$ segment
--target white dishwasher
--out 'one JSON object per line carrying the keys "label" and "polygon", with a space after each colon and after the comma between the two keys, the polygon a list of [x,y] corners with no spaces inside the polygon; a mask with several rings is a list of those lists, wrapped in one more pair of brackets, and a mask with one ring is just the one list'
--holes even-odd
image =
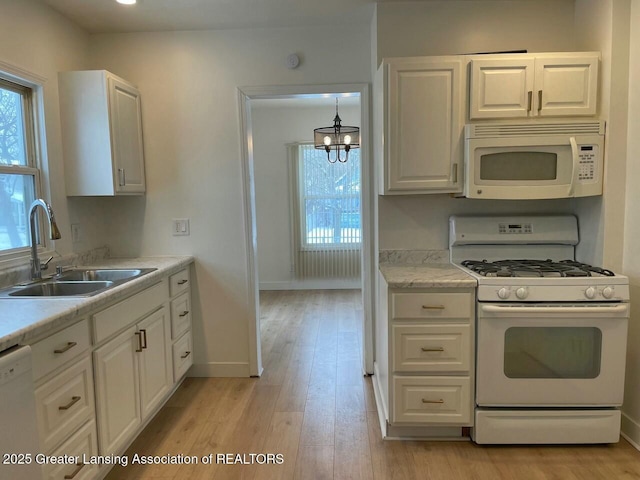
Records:
{"label": "white dishwasher", "polygon": [[39,441],[37,428],[34,389],[31,366],[31,347],[25,346],[11,348],[0,353],[0,423],[2,427],[0,431],[0,479],[23,480],[34,480],[43,478],[41,466],[37,464],[35,456],[39,453]]}

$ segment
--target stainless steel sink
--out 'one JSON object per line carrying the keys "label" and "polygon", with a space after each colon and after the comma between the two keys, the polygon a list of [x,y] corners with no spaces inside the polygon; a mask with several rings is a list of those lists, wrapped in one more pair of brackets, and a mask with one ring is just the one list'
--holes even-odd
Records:
{"label": "stainless steel sink", "polygon": [[104,281],[117,282],[134,278],[156,269],[75,269],[63,273],[56,277],[61,281]]}
{"label": "stainless steel sink", "polygon": [[46,281],[18,288],[14,291],[7,294],[12,297],[49,297],[72,296],[87,296],[112,286],[115,282],[106,281],[70,282],[60,281]]}
{"label": "stainless steel sink", "polygon": [[0,291],[0,297],[9,298],[82,297],[91,296],[129,281],[156,270],[155,268],[122,268],[118,269],[98,268],[74,268],[40,281],[11,287]]}

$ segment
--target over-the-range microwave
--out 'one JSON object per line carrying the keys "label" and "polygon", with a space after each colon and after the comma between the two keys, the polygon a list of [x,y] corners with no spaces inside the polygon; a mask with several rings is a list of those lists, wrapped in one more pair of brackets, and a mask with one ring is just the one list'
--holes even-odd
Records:
{"label": "over-the-range microwave", "polygon": [[515,123],[511,122],[478,124],[468,124],[465,128],[465,175],[464,196],[471,198],[498,199],[546,199],[602,195],[605,126],[603,121],[577,121],[564,123]]}

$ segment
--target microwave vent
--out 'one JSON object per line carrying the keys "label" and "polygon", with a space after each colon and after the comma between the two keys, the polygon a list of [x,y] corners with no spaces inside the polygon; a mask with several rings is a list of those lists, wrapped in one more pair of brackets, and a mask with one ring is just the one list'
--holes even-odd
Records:
{"label": "microwave vent", "polygon": [[555,123],[502,123],[480,124],[470,124],[466,125],[465,138],[484,138],[507,137],[532,136],[565,135],[604,135],[604,121],[591,121],[587,122]]}

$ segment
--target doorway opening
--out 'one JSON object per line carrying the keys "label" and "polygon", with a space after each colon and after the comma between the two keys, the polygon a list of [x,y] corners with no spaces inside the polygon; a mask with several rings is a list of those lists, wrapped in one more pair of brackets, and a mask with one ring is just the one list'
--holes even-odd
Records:
{"label": "doorway opening", "polygon": [[[367,84],[318,86],[246,88],[239,89],[242,134],[245,205],[245,223],[247,231],[247,272],[249,280],[250,309],[249,330],[250,375],[259,377],[263,371],[260,324],[260,291],[278,292],[301,290],[325,291],[351,289],[351,296],[358,288],[362,306],[355,320],[362,352],[360,361],[363,372],[371,373],[373,364],[372,357],[372,262],[371,227],[371,178],[369,150],[369,92]],[[336,98],[340,98],[340,113],[344,124],[359,126],[361,130],[361,149],[352,150],[348,161],[332,170],[323,150],[315,150],[311,143],[314,128],[330,124],[334,115]],[[263,309],[275,299],[285,297],[276,293],[262,295]],[[264,319],[271,317],[267,310]]]}

